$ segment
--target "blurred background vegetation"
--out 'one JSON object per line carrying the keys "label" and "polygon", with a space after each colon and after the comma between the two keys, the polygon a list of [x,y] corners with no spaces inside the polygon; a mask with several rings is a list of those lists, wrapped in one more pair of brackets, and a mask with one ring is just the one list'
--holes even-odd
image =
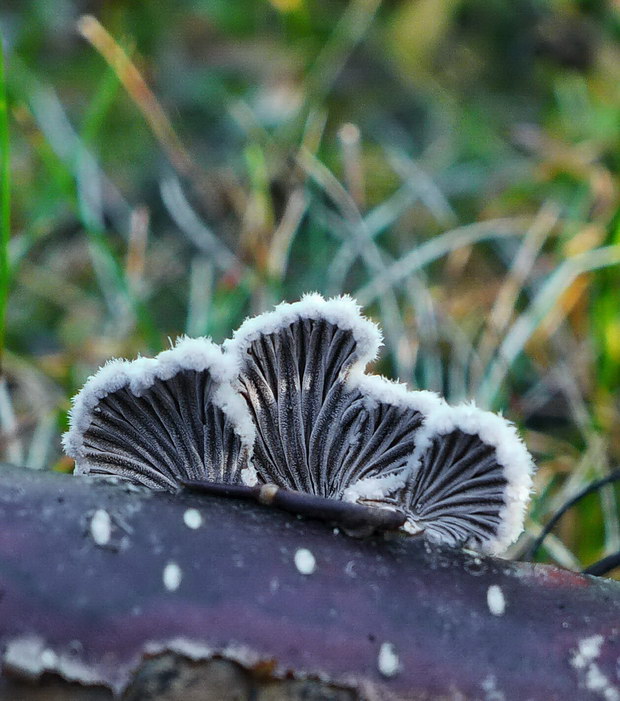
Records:
{"label": "blurred background vegetation", "polygon": [[[181,333],[224,339],[247,316],[313,289],[329,295],[350,292],[384,328],[386,348],[376,369],[411,386],[441,391],[453,402],[474,397],[482,407],[504,411],[522,430],[538,464],[537,492],[525,536],[512,553],[517,557],[558,507],[585,485],[614,469],[620,459],[620,195],[620,1],[611,0],[170,0],[3,0],[0,11],[5,67],[0,94],[1,201],[0,312],[5,308],[0,409],[2,459],[39,468],[72,469],[59,446],[70,398],[93,371],[109,357],[156,353]],[[610,485],[570,509],[539,555],[575,569],[620,548],[619,490]]]}

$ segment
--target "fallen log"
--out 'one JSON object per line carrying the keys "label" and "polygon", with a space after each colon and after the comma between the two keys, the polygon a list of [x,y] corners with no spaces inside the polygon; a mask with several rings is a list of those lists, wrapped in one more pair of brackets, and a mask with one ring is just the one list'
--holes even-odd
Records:
{"label": "fallen log", "polygon": [[420,539],[381,535],[356,540],[323,522],[297,516],[252,502],[188,492],[174,494],[151,491],[116,481],[35,472],[0,466],[0,700],[65,699],[225,699],[546,699],[620,699],[620,583],[541,565],[513,562],[431,545]]}

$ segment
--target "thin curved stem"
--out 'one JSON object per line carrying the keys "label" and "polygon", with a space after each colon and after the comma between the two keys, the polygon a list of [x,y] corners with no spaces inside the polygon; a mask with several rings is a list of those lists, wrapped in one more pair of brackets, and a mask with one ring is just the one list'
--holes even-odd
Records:
{"label": "thin curved stem", "polygon": [[620,566],[620,551],[619,551],[605,557],[586,568],[582,572],[585,574],[600,576],[607,574],[614,569]]}
{"label": "thin curved stem", "polygon": [[588,495],[599,490],[604,486],[620,479],[620,469],[613,471],[607,476],[592,483],[578,493],[560,508],[546,525],[540,534],[526,552],[526,556],[529,560],[533,558],[547,536],[565,513],[583,498]]}

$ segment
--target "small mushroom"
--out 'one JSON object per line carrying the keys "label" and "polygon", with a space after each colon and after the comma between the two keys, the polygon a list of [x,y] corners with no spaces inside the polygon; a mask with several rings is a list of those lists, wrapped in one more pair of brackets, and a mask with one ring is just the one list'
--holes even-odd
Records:
{"label": "small mushroom", "polygon": [[346,490],[358,480],[381,477],[386,488],[403,484],[404,471],[415,444],[415,435],[429,412],[442,405],[442,401],[431,392],[407,392],[403,386],[363,372],[366,364],[375,358],[381,343],[381,333],[376,325],[363,317],[354,301],[347,297],[326,301],[318,295],[309,295],[297,303],[280,305],[273,311],[246,321],[225,346],[241,367],[235,385],[246,401],[256,424],[255,465],[262,481],[325,497],[342,498]]}
{"label": "small mushroom", "polygon": [[92,473],[117,475],[155,489],[176,490],[181,479],[206,479],[233,483],[242,480],[242,473],[249,463],[254,437],[254,428],[245,405],[229,385],[232,369],[219,348],[209,340],[182,338],[175,346],[152,359],[142,358],[132,361],[112,360],[90,378],[75,399],[71,413],[71,428],[63,439],[65,450],[76,462],[76,474]]}
{"label": "small mushroom", "polygon": [[409,516],[409,520],[432,541],[453,545],[463,545],[492,554],[500,553],[517,538],[522,531],[525,508],[531,492],[532,459],[513,426],[501,416],[465,404],[457,407],[446,406],[431,415],[418,435],[418,444],[411,458],[406,484],[396,499]]}

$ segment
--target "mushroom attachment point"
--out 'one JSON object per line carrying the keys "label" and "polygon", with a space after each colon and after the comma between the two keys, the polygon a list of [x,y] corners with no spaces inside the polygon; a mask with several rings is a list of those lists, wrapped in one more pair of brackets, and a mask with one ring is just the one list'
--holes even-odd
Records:
{"label": "mushroom attachment point", "polygon": [[222,349],[208,339],[184,339],[152,359],[112,360],[89,379],[74,401],[70,429],[63,439],[66,452],[76,460],[76,474],[93,473],[115,475],[154,489],[175,490],[181,487],[228,496],[254,499],[264,504],[336,523],[348,532],[358,535],[400,528],[406,533],[421,533],[431,541],[498,554],[519,536],[531,488],[532,460],[512,425],[500,416],[467,405],[452,407],[431,391],[408,391],[405,386],[365,372],[366,365],[377,357],[382,335],[374,323],[363,317],[355,301],[346,296],[326,300],[314,293],[294,303],[282,303],[270,312],[246,320]]}
{"label": "mushroom attachment point", "polygon": [[349,535],[356,537],[365,537],[379,531],[394,531],[404,526],[407,518],[403,510],[391,508],[380,508],[334,499],[330,499],[294,490],[284,489],[272,484],[266,484],[253,486],[225,484],[198,480],[182,481],[182,486],[189,490],[217,496],[254,500],[261,504],[303,516],[333,523]]}

